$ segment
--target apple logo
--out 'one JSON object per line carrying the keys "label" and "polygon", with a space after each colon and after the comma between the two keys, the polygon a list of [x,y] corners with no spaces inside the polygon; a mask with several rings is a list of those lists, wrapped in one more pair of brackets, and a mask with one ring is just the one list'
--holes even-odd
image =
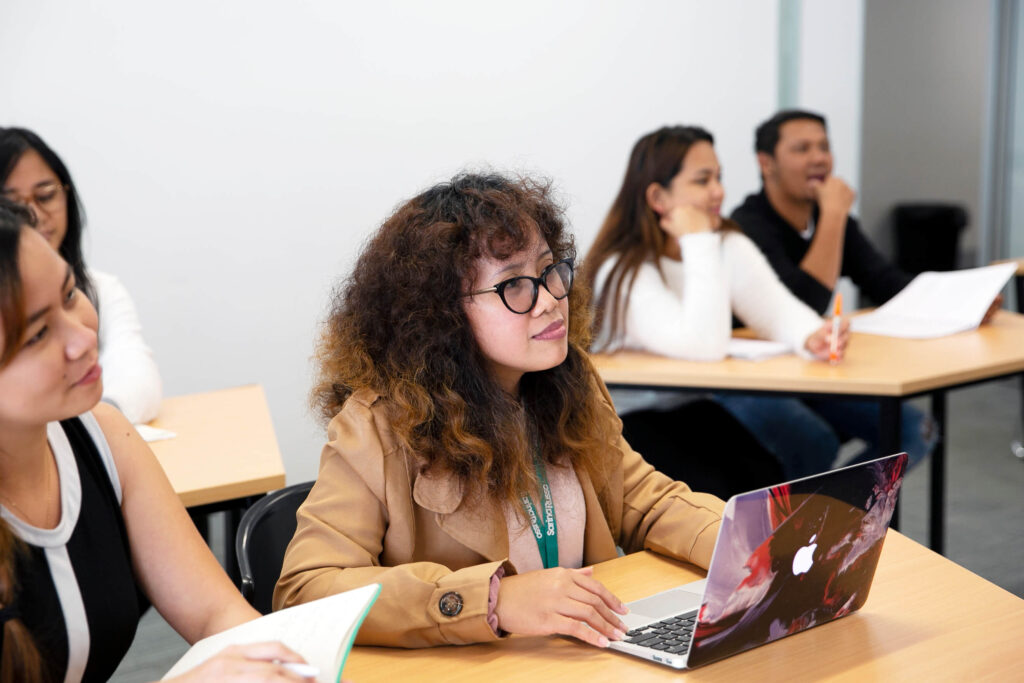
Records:
{"label": "apple logo", "polygon": [[808,572],[813,563],[813,553],[816,548],[817,544],[814,542],[816,538],[816,534],[810,538],[808,545],[799,548],[795,553],[792,565],[793,574],[797,575]]}

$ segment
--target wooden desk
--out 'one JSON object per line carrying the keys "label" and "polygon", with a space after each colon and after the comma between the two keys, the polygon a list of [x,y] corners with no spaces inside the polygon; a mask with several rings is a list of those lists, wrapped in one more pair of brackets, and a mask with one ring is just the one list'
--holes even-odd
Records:
{"label": "wooden desk", "polygon": [[[354,647],[343,672],[346,679],[363,683],[415,680],[474,681],[631,681],[688,679],[697,681],[788,680],[842,680],[846,681],[903,680],[1007,680],[1020,677],[1021,641],[1024,637],[1024,601],[894,531],[889,531],[870,596],[863,610],[840,620],[686,673],[619,653],[600,650],[571,639],[556,637],[514,637],[498,643],[417,650]],[[645,551],[596,565],[595,576],[626,602],[704,576],[701,570]]]}
{"label": "wooden desk", "polygon": [[176,432],[175,438],[149,443],[182,502],[196,519],[212,512],[227,511],[228,517],[225,533],[225,561],[229,574],[237,579],[237,565],[234,550],[234,538],[241,515],[254,497],[285,486],[285,472],[264,392],[260,385],[247,385],[241,387],[168,398],[163,401],[158,417],[149,425]]}
{"label": "wooden desk", "polygon": [[1024,315],[1000,310],[991,323],[976,330],[937,339],[913,340],[854,333],[843,362],[835,366],[787,355],[756,362],[731,358],[720,362],[706,363],[677,360],[645,353],[625,352],[593,355],[594,363],[608,387],[671,389],[683,388],[801,396],[811,395],[872,399],[881,405],[880,445],[882,453],[899,452],[901,400],[929,393],[932,398],[932,410],[940,427],[940,438],[931,459],[930,547],[941,553],[944,545],[945,439],[946,390],[1024,372]]}
{"label": "wooden desk", "polygon": [[265,493],[285,486],[285,472],[263,389],[258,384],[169,398],[162,402],[159,415],[149,425],[175,432],[176,438],[154,442],[150,445],[183,503],[187,507],[215,504]]}

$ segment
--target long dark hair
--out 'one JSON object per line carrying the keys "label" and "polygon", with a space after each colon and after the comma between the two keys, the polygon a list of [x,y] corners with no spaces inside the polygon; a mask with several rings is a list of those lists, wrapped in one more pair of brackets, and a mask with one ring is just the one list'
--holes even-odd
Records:
{"label": "long dark hair", "polygon": [[[714,144],[713,136],[705,129],[694,126],[666,126],[645,135],[636,142],[631,153],[621,188],[586,258],[585,278],[590,289],[594,289],[596,275],[606,260],[617,258],[596,296],[594,330],[599,331],[607,323],[610,341],[616,339],[622,332],[630,293],[641,265],[651,259],[658,268],[658,257],[666,252],[667,234],[660,228],[660,218],[647,202],[646,190],[654,182],[666,188],[680,171],[684,158],[694,144],[701,141]],[[735,223],[723,219],[721,229],[736,229]]]}
{"label": "long dark hair", "polygon": [[38,153],[44,161],[57,176],[65,191],[66,199],[67,230],[58,250],[63,259],[70,265],[74,273],[78,289],[82,290],[94,304],[98,306],[95,290],[87,271],[82,251],[82,244],[85,221],[85,211],[69,171],[58,155],[36,134],[28,129],[16,127],[0,128],[0,185],[6,182],[10,174],[24,153],[31,149]]}
{"label": "long dark hair", "polygon": [[586,353],[590,335],[588,292],[585,285],[575,287],[569,295],[568,354],[565,362],[548,370],[527,373],[521,380],[519,400],[507,394],[490,374],[463,308],[463,296],[474,277],[477,258],[485,255],[501,260],[525,248],[539,231],[557,260],[575,256],[575,247],[548,183],[529,179],[512,179],[497,175],[465,174],[433,187],[398,207],[366,244],[351,275],[339,286],[318,347],[319,377],[311,398],[325,421],[333,417],[352,393],[365,387],[384,397],[398,442],[425,459],[424,469],[437,468],[451,472],[471,491],[479,491],[504,500],[513,501],[534,479],[527,424],[535,425],[545,459],[565,457],[584,468],[597,483],[603,481],[608,464],[602,460],[615,435],[608,432],[615,419],[600,393]]}
{"label": "long dark hair", "polygon": [[[0,517],[0,683],[36,683],[48,680],[46,666],[30,632],[21,620],[16,596],[18,555],[26,550],[4,520]],[[20,348],[26,324],[25,311],[18,260],[20,238],[24,230],[32,225],[33,217],[30,210],[0,197],[0,320],[3,326],[3,348],[0,354],[0,372],[7,365]]]}

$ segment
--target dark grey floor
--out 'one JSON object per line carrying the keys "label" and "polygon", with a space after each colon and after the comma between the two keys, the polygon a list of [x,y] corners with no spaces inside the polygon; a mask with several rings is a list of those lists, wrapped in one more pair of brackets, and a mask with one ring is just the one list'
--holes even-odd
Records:
{"label": "dark grey floor", "polygon": [[[1020,384],[1009,380],[950,392],[948,400],[948,485],[946,551],[947,557],[1024,599],[1024,461],[1011,455],[1010,442],[1022,436]],[[158,679],[188,647],[152,608],[142,621],[135,643],[112,680],[116,682],[133,683]],[[927,543],[928,462],[911,471],[906,480],[902,503],[902,532],[920,542]],[[917,401],[922,408],[928,408],[928,401]]]}

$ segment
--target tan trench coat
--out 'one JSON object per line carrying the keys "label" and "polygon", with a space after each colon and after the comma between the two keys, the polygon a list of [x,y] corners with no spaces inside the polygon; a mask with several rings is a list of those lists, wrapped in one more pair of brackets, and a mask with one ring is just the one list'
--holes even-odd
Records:
{"label": "tan trench coat", "polygon": [[[490,578],[502,564],[508,574],[516,571],[508,561],[508,528],[499,504],[466,499],[456,478],[443,474],[420,475],[417,455],[398,448],[380,397],[365,389],[352,395],[329,425],[317,482],[298,514],[297,531],[287,551],[274,598],[275,610],[375,582],[382,583],[383,590],[359,632],[356,643],[408,647],[481,642],[498,638],[486,621]],[[705,567],[709,564],[725,504],[715,496],[695,492],[652,469],[621,437],[608,447],[618,451],[620,464],[599,492],[584,471],[577,471],[586,506],[583,566],[617,557],[616,545],[628,553],[645,548]],[[608,420],[616,420],[607,391],[599,380],[595,381],[608,406]],[[451,592],[461,598],[462,610],[452,616]]]}

